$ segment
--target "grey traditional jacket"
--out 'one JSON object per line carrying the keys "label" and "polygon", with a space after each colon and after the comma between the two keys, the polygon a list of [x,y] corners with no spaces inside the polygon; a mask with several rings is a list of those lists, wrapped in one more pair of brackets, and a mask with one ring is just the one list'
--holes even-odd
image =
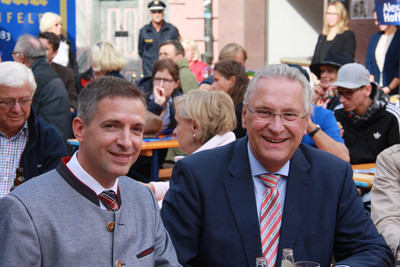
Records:
{"label": "grey traditional jacket", "polygon": [[56,169],[28,181],[0,200],[0,266],[154,266],[179,266],[173,246],[160,218],[157,201],[151,191],[146,187],[127,177],[119,177],[119,199],[120,209],[114,212],[101,209],[96,194],[88,188],[71,174],[63,162]]}

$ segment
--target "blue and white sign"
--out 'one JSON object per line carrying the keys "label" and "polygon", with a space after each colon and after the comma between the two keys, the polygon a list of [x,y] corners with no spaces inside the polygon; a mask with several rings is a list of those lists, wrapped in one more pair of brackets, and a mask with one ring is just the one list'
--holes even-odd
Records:
{"label": "blue and white sign", "polygon": [[377,15],[378,22],[379,24],[388,25],[400,25],[400,0],[375,0],[375,4]]}
{"label": "blue and white sign", "polygon": [[75,0],[1,0],[0,7],[0,49],[2,53],[2,61],[12,60],[11,53],[19,36],[28,33],[36,36],[39,32],[39,21],[44,12],[53,12],[58,14],[62,17],[63,27],[63,32],[67,33],[67,37],[74,46],[75,44],[76,27],[75,24]]}

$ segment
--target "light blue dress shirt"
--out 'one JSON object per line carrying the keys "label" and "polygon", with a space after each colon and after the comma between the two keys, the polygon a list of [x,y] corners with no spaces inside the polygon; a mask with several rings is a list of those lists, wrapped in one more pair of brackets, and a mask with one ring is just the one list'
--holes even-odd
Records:
{"label": "light blue dress shirt", "polygon": [[[259,175],[267,173],[272,173],[265,169],[261,164],[254,156],[251,151],[248,144],[248,151],[250,167],[254,186],[254,190],[257,208],[258,213],[258,217],[260,220],[260,215],[262,199],[266,186],[265,185],[260,178]],[[283,214],[284,205],[286,190],[287,181],[289,173],[290,160],[278,171],[272,174],[279,174],[284,176],[279,181],[277,186],[280,198],[281,214]]]}

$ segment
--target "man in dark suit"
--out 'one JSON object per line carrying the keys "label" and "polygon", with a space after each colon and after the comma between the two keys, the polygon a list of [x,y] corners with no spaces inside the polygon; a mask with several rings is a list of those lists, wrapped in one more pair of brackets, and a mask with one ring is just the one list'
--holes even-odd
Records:
{"label": "man in dark suit", "polygon": [[75,82],[74,73],[71,68],[65,67],[62,65],[53,62],[53,60],[57,54],[60,42],[60,38],[55,34],[51,32],[44,32],[38,34],[38,39],[43,45],[46,49],[47,58],[51,66],[63,82],[67,90],[70,102],[70,111],[75,112],[77,107],[78,101],[78,95]]}
{"label": "man in dark suit", "polygon": [[281,266],[282,248],[293,248],[295,261],[308,260],[319,262],[321,266],[329,266],[333,255],[337,263],[333,266],[392,266],[392,253],[365,212],[352,178],[353,173],[350,164],[326,152],[300,144],[307,127],[307,118],[312,110],[311,91],[306,78],[297,69],[284,65],[269,65],[258,71],[249,84],[245,97],[242,116],[243,126],[249,132],[247,136],[223,147],[193,154],[177,162],[172,175],[169,192],[165,196],[161,213],[165,225],[170,234],[181,264],[185,266],[254,266],[256,258],[262,256],[268,259],[268,266]]}

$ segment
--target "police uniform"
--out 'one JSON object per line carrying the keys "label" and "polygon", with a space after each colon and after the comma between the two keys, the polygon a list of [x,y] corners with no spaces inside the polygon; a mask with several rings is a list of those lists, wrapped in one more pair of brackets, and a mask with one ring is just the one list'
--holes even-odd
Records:
{"label": "police uniform", "polygon": [[[142,59],[142,65],[143,73],[145,77],[151,75],[154,62],[158,60],[159,46],[165,41],[172,39],[179,40],[179,32],[177,28],[171,24],[164,21],[159,32],[156,31],[151,22],[143,27],[140,31],[139,36],[139,41],[138,45],[139,49],[139,54]],[[163,2],[159,1],[153,1],[148,5],[149,11],[163,11],[166,6]]]}

